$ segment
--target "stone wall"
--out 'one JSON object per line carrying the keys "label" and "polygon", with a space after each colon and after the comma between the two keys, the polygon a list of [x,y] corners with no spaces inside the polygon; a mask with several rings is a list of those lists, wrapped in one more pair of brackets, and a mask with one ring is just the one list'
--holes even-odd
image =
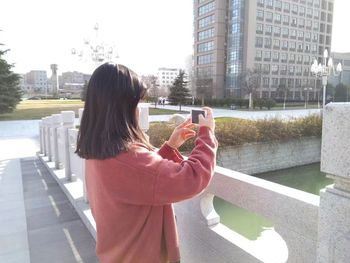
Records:
{"label": "stone wall", "polygon": [[225,147],[219,147],[217,161],[217,165],[247,174],[254,174],[271,171],[319,162],[321,155],[321,138],[312,137],[310,138],[305,138],[297,140],[291,140],[286,142],[274,143],[258,143],[246,144],[241,146]]}

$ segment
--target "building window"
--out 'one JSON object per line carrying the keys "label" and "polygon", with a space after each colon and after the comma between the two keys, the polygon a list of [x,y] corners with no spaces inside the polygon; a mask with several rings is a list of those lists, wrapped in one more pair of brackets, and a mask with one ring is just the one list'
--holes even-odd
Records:
{"label": "building window", "polygon": [[264,60],[266,61],[270,61],[271,59],[271,52],[269,51],[265,51],[264,54]]}
{"label": "building window", "polygon": [[278,39],[274,39],[273,43],[274,41],[274,48],[278,48],[279,50],[280,46],[280,40]]}
{"label": "building window", "polygon": [[261,37],[256,37],[256,41],[255,46],[258,47],[262,47],[263,45],[263,38]]}
{"label": "building window", "polygon": [[205,30],[198,33],[198,39],[199,41],[205,39],[210,38],[214,36],[214,28],[210,28],[210,29]]}
{"label": "building window", "polygon": [[270,65],[268,64],[264,64],[262,68],[264,73],[269,74],[270,72]]}
{"label": "building window", "polygon": [[289,29],[284,27],[282,29],[282,33],[283,37],[288,37],[289,35]]}
{"label": "building window", "polygon": [[258,33],[262,33],[263,31],[263,24],[258,23],[257,25],[256,32]]}
{"label": "building window", "polygon": [[302,28],[305,26],[305,20],[302,18],[298,18],[298,26]]}
{"label": "building window", "polygon": [[274,27],[274,35],[280,35],[281,31],[281,27]]}
{"label": "building window", "polygon": [[265,38],[265,43],[264,47],[267,48],[271,48],[272,43],[272,39],[270,38]]}
{"label": "building window", "polygon": [[310,20],[306,20],[306,27],[309,29],[311,29],[312,25],[312,21]]}
{"label": "building window", "polygon": [[210,42],[206,42],[204,43],[198,44],[198,52],[205,52],[213,50],[214,46],[214,41],[208,41]]}
{"label": "building window", "polygon": [[264,77],[263,80],[263,85],[265,86],[269,86],[269,78]]}
{"label": "building window", "polygon": [[272,26],[270,25],[266,25],[265,28],[265,34],[270,35],[272,34]]}
{"label": "building window", "polygon": [[299,8],[299,14],[300,16],[304,16],[305,14],[305,7],[301,6]]}
{"label": "building window", "polygon": [[273,60],[275,61],[279,61],[279,52],[273,52]]}
{"label": "building window", "polygon": [[301,40],[304,38],[304,32],[302,31],[298,31],[298,39]]}
{"label": "building window", "polygon": [[268,11],[265,12],[265,17],[266,21],[272,21],[273,19],[273,13]]}
{"label": "building window", "polygon": [[264,0],[258,0],[257,3],[259,6],[264,6]]}
{"label": "building window", "polygon": [[298,14],[298,5],[294,4],[292,6],[292,13],[297,14]]}
{"label": "building window", "polygon": [[215,8],[215,1],[213,1],[211,2],[200,7],[199,6],[198,12],[199,16],[203,15],[214,10]]}
{"label": "building window", "polygon": [[212,77],[213,73],[213,67],[199,67],[201,68],[197,68],[197,76],[200,77]]}
{"label": "building window", "polygon": [[260,50],[256,50],[255,59],[259,61],[262,59],[262,51]]}
{"label": "building window", "polygon": [[281,10],[282,8],[282,2],[279,0],[275,0],[275,9]]}
{"label": "building window", "polygon": [[257,19],[262,20],[264,19],[264,11],[259,9],[257,11]]}
{"label": "building window", "polygon": [[297,33],[298,32],[294,29],[292,29],[291,28],[290,33],[291,38],[294,38],[295,40]]}
{"label": "building window", "polygon": [[268,0],[264,1],[266,2],[266,7],[269,8],[273,8],[273,0]]}
{"label": "building window", "polygon": [[315,21],[313,21],[313,28],[314,30],[318,30],[319,28],[319,22]]}
{"label": "building window", "polygon": [[288,56],[288,54],[286,53],[281,53],[281,62],[287,62]]}
{"label": "building window", "polygon": [[208,26],[214,23],[214,15],[210,15],[210,16],[203,18],[198,21],[198,27],[201,28]]}
{"label": "building window", "polygon": [[292,17],[291,24],[291,25],[296,27],[297,25],[297,18],[296,17]]}
{"label": "building window", "polygon": [[274,21],[278,23],[282,22],[281,21],[281,15],[277,13],[275,13],[274,17]]}
{"label": "building window", "polygon": [[310,52],[310,44],[305,44],[305,52]]}
{"label": "building window", "polygon": [[305,32],[305,39],[309,41],[311,40],[311,33],[309,32]]}
{"label": "building window", "polygon": [[288,48],[288,41],[286,40],[282,40],[282,49],[287,50]]}
{"label": "building window", "polygon": [[295,54],[289,54],[289,62],[295,62]]}
{"label": "building window", "polygon": [[319,12],[316,8],[315,10],[314,8],[313,13],[314,18],[318,19],[319,17]]}
{"label": "building window", "polygon": [[204,55],[198,56],[197,60],[198,58],[197,64],[200,65],[205,64],[209,64],[213,62],[213,54],[206,54],[208,55]]}
{"label": "building window", "polygon": [[289,23],[289,16],[287,15],[283,15],[282,18],[283,24],[284,24],[288,25]]}
{"label": "building window", "polygon": [[290,10],[290,4],[288,2],[284,2],[283,5],[283,9],[285,12],[289,12]]}
{"label": "building window", "polygon": [[306,11],[307,18],[308,17],[312,17],[312,15],[313,13],[311,8],[307,8]]}

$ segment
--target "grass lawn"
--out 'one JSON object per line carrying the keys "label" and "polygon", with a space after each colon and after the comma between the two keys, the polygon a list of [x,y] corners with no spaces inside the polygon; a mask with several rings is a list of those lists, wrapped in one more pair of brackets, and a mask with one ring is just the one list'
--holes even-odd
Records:
{"label": "grass lawn", "polygon": [[165,115],[178,113],[181,114],[185,114],[190,112],[187,111],[181,111],[180,113],[180,111],[165,109],[150,107],[149,110],[149,114],[152,115]]}
{"label": "grass lawn", "polygon": [[[16,110],[12,113],[0,114],[0,120],[25,120],[40,119],[49,115],[59,113],[65,110],[73,111],[76,113],[76,117],[78,117],[78,109],[84,107],[84,102],[79,100],[28,100],[24,101],[21,101],[17,106]],[[150,108],[150,115],[159,115],[179,113],[178,111],[162,109],[158,109]],[[180,112],[183,113],[188,113],[186,112]]]}

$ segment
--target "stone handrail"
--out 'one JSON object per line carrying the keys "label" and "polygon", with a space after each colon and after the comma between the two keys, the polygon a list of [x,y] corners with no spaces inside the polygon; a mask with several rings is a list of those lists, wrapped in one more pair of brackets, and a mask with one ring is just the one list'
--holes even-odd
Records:
{"label": "stone handrail", "polygon": [[[335,180],[335,185],[328,187],[322,191],[320,197],[244,174],[220,167],[216,168],[214,177],[208,188],[201,194],[193,199],[175,204],[176,215],[181,247],[182,261],[187,263],[204,262],[311,262],[347,262],[350,257],[350,222],[349,218],[350,214],[350,138],[350,104],[328,104],[324,112],[322,151],[322,170]],[[96,228],[87,203],[88,198],[86,194],[84,171],[84,160],[78,157],[75,153],[77,131],[73,126],[72,121],[56,125],[53,116],[44,118],[39,125],[41,158],[62,186],[67,188],[66,192],[94,237]],[[216,212],[213,203],[214,195],[228,202],[267,218],[273,222],[275,231],[279,234],[281,244],[271,244],[271,248],[266,250],[257,248],[256,244],[248,240],[220,223],[220,218]],[[143,127],[148,129],[148,121],[141,121]],[[143,112],[140,116],[148,117],[148,112]],[[66,174],[63,178],[59,176],[61,170]],[[78,194],[70,193],[76,189],[80,189]],[[58,135],[54,141],[55,129]],[[84,112],[79,111],[80,118]],[[79,202],[84,202],[85,206]]]}

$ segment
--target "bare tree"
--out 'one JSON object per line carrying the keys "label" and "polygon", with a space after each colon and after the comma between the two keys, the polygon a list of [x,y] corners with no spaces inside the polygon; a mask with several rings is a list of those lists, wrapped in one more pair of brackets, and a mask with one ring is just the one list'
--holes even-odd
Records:
{"label": "bare tree", "polygon": [[157,107],[158,99],[160,96],[161,91],[160,90],[157,76],[153,75],[150,75],[146,76],[141,76],[141,80],[145,83],[148,89],[147,96],[147,98],[155,104],[155,108]]}
{"label": "bare tree", "polygon": [[195,81],[196,88],[196,92],[197,98],[200,98],[201,100],[201,105],[204,106],[205,104],[205,99],[208,98],[212,98],[213,85],[213,81],[212,78],[207,78],[209,77],[203,78],[205,77],[201,78],[197,77]]}
{"label": "bare tree", "polygon": [[256,98],[256,91],[260,88],[261,82],[261,78],[262,74],[260,70],[256,69],[253,70],[248,68],[244,71],[238,76],[238,82],[241,89],[244,93],[249,99],[249,109],[253,109],[253,99]]}

